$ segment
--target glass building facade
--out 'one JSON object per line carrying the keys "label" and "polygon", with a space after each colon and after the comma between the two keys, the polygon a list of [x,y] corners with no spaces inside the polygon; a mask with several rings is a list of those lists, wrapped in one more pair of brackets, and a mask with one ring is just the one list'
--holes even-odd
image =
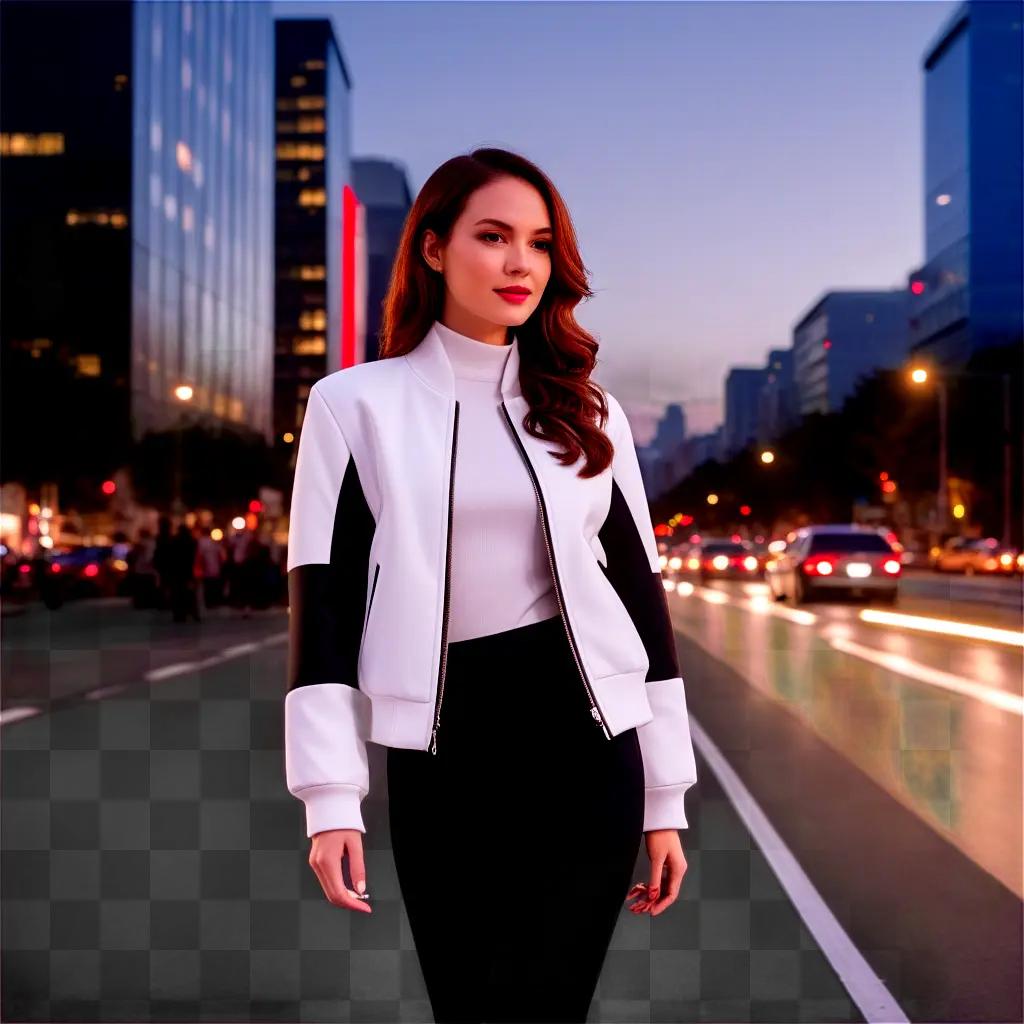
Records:
{"label": "glass building facade", "polygon": [[279,18],[276,24],[276,297],[274,421],[278,438],[294,438],[301,423],[310,387],[325,374],[365,360],[365,213],[353,187],[351,155],[351,80],[329,18]]}
{"label": "glass building facade", "polygon": [[189,408],[197,420],[230,424],[271,438],[273,373],[273,17],[270,3],[225,1],[216,3],[135,3],[133,24],[134,76],[132,135],[132,353],[131,382],[134,433],[175,426],[182,403],[174,395],[179,384],[193,388]]}
{"label": "glass building facade", "polygon": [[924,265],[910,276],[910,331],[915,353],[940,363],[959,364],[981,347],[1019,342],[1022,329],[1022,154],[1022,5],[1014,0],[970,0],[955,9],[924,58]]}

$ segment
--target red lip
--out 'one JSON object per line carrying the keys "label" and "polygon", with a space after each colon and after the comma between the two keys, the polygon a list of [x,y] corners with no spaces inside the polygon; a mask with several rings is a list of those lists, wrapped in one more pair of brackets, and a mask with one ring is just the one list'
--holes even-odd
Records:
{"label": "red lip", "polygon": [[513,294],[522,294],[527,295],[531,294],[530,290],[522,287],[514,286],[505,288],[495,289],[494,290],[500,293]]}

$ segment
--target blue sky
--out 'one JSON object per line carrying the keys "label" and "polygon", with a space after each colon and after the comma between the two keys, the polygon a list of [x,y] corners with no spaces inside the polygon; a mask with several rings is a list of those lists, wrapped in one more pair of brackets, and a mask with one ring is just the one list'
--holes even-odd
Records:
{"label": "blue sky", "polygon": [[793,323],[828,288],[899,288],[922,257],[922,55],[955,5],[954,0],[847,0],[840,2],[753,0],[694,0],[686,2],[332,2],[276,0],[275,14],[330,14],[354,82],[352,139],[354,154],[399,160],[406,167],[414,194],[441,161],[479,145],[505,145],[539,162],[563,193],[574,219],[596,297],[578,307],[578,319],[602,342],[596,376],[630,408],[641,444],[665,402],[683,401],[693,433],[720,422],[723,377],[732,365],[759,365],[770,348],[790,346]]}

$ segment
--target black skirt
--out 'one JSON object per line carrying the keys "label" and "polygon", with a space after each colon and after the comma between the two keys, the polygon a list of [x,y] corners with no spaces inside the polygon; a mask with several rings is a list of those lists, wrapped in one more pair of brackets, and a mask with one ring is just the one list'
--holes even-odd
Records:
{"label": "black skirt", "polygon": [[508,631],[449,644],[436,753],[388,747],[387,762],[391,842],[401,891],[436,1022],[585,1021],[619,914],[624,911],[643,835],[644,773],[635,727],[608,740],[591,714],[589,700],[559,615]]}

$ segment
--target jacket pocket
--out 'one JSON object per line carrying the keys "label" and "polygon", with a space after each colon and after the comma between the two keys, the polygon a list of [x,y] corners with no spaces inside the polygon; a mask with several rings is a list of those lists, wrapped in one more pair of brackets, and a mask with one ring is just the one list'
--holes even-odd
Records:
{"label": "jacket pocket", "polygon": [[369,597],[362,630],[361,645],[365,642],[366,633],[377,585],[380,568],[380,564],[376,563]]}

